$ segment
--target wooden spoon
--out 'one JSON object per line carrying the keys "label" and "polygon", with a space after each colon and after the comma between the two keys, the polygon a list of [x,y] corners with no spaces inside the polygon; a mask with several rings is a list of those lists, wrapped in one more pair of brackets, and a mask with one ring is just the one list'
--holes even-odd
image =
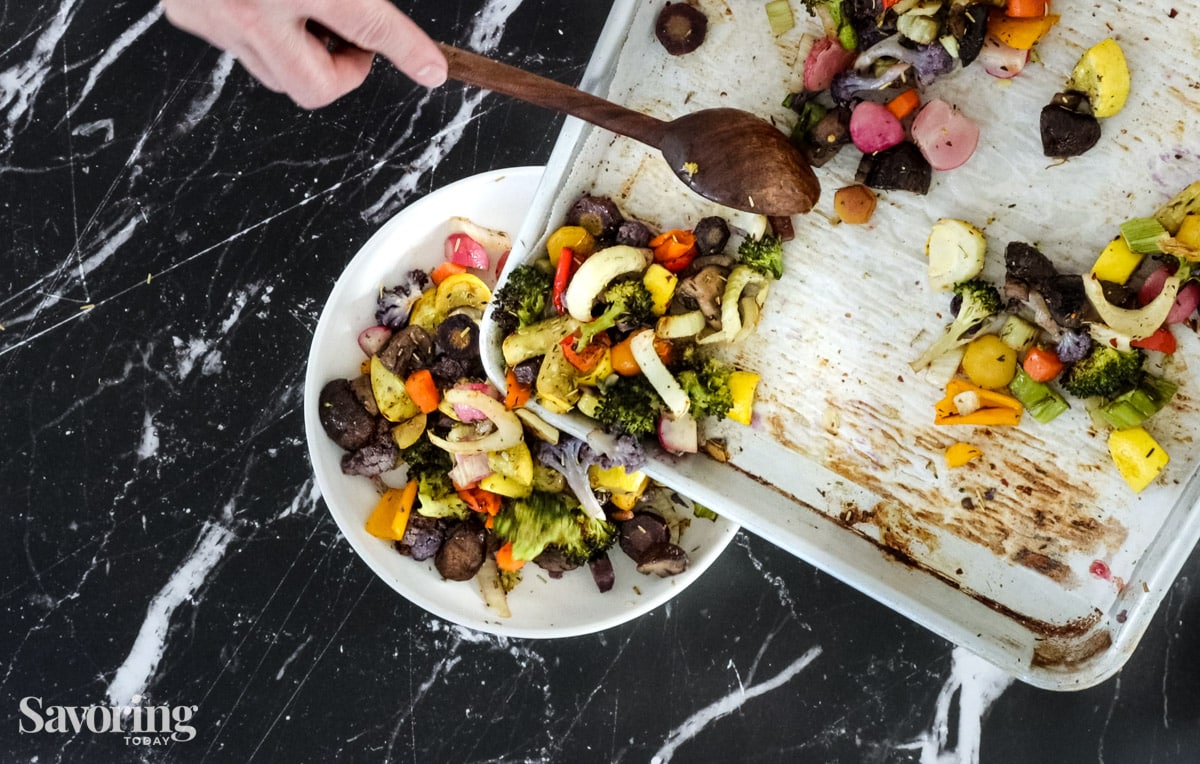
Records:
{"label": "wooden spoon", "polygon": [[809,212],[819,197],[820,185],[807,161],[780,130],[751,113],[731,108],[704,109],[667,122],[629,109],[572,87],[443,43],[440,47],[449,63],[448,77],[536,105],[564,113],[659,149],[674,173],[695,192],[713,201],[732,208],[770,216],[787,216]]}

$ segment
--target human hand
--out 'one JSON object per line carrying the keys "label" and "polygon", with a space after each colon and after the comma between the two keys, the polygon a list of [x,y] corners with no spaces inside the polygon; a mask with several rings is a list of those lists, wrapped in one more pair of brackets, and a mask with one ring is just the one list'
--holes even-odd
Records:
{"label": "human hand", "polygon": [[[161,0],[169,22],[233,54],[249,72],[271,90],[285,93],[303,108],[323,107],[362,84],[369,72],[375,52],[387,57],[398,69],[419,84],[434,88],[446,80],[447,62],[434,42],[411,20],[387,0]],[[311,20],[348,42],[349,46],[329,46],[306,27]]]}

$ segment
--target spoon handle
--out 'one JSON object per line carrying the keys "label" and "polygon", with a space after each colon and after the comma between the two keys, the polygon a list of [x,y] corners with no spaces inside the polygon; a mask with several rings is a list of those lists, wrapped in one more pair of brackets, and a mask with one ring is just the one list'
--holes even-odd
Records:
{"label": "spoon handle", "polygon": [[658,119],[626,108],[573,87],[446,44],[438,44],[449,64],[448,76],[453,79],[509,96],[528,103],[568,114],[659,149],[666,123]]}

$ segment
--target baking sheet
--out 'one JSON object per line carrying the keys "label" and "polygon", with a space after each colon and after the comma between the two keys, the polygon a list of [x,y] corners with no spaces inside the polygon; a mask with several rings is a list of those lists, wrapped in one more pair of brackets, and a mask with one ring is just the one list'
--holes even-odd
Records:
{"label": "baking sheet", "polygon": [[[1138,496],[1126,487],[1108,457],[1104,432],[1094,430],[1080,404],[1048,426],[1028,420],[1018,429],[934,428],[931,411],[942,391],[913,373],[907,365],[940,330],[948,299],[926,287],[923,246],[931,224],[939,217],[959,217],[982,227],[989,240],[989,279],[1002,281],[1004,244],[1015,239],[1035,243],[1065,271],[1083,272],[1125,218],[1149,213],[1200,173],[1199,10],[1153,1],[1098,5],[1058,1],[1053,8],[1063,19],[1038,46],[1036,59],[1013,81],[991,79],[978,65],[942,78],[927,92],[954,103],[983,126],[979,149],[964,167],[936,175],[928,196],[885,192],[868,227],[832,223],[832,191],[853,181],[858,153],[850,149],[817,172],[825,191],[814,213],[797,219],[797,238],[786,246],[787,273],[772,289],[759,331],[727,359],[764,375],[752,427],[723,422],[705,432],[727,440],[731,462],[658,457],[652,474],[1035,686],[1078,689],[1104,680],[1123,665],[1200,534],[1194,433],[1200,432],[1195,375],[1200,343],[1190,329],[1179,332],[1180,350],[1163,373],[1182,385],[1169,410],[1155,417],[1148,428],[1173,457],[1162,479]],[[771,34],[760,2],[696,2],[710,18],[709,37],[695,54],[671,58],[652,37],[659,1],[616,2],[584,83],[587,88],[664,119],[701,108],[731,106],[748,109],[788,129],[795,118],[779,104],[801,75],[798,65],[819,25],[795,2],[797,28],[778,39]],[[585,191],[613,196],[627,214],[664,228],[725,212],[682,187],[654,150],[568,119],[521,239],[539,242],[512,263],[534,255],[569,203]],[[1062,85],[1082,51],[1109,35],[1119,40],[1129,61],[1134,89],[1124,111],[1104,122],[1100,145],[1068,163],[1042,157],[1037,114]],[[981,446],[986,456],[963,470],[944,469],[942,451],[959,438]],[[589,422],[556,416],[559,424],[582,434]],[[488,370],[503,381],[495,336]],[[1101,560],[1111,576],[1096,575],[1094,562]]]}

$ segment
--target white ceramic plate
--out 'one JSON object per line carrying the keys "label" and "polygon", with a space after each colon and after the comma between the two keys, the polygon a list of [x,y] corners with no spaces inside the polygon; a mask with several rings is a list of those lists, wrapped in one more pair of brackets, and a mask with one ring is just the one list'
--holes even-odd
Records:
{"label": "white ceramic plate", "polygon": [[367,241],[335,284],[316,327],[308,359],[304,405],[307,440],[318,487],[342,533],[366,564],[390,586],[413,603],[442,618],[479,631],[514,637],[555,638],[591,633],[628,621],[668,601],[700,576],[732,540],[739,526],[727,520],[693,520],[680,541],[692,563],[686,572],[666,579],[638,574],[630,560],[616,548],[610,555],[617,579],[612,591],[599,593],[586,566],[553,581],[537,566],[528,565],[521,584],[508,596],[512,617],[502,619],[485,605],[476,582],[446,582],[430,562],[417,562],[396,552],[391,543],[368,535],[363,526],[379,495],[369,479],[344,475],[339,467],[343,451],[325,435],[318,418],[317,400],[321,388],[332,378],[354,376],[363,357],[355,341],[360,330],[374,323],[375,299],[381,286],[390,285],[409,269],[429,270],[443,259],[443,244],[451,216],[465,216],[480,224],[517,235],[542,174],[542,167],[523,167],[488,172],[465,179],[435,191],[401,211]]}

